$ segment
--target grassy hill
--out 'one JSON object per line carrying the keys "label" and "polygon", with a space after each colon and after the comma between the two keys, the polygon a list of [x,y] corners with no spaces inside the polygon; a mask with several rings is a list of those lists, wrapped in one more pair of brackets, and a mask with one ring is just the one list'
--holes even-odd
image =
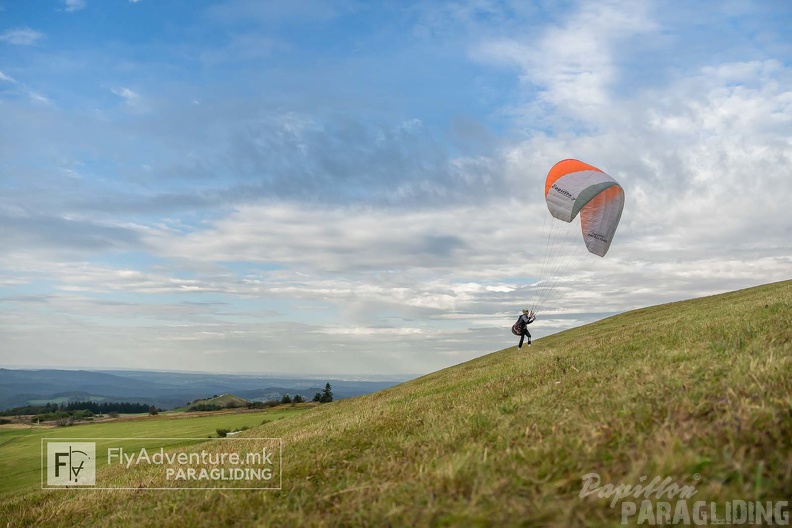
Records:
{"label": "grassy hill", "polygon": [[583,475],[596,473],[603,484],[646,484],[656,476],[697,490],[692,501],[776,501],[790,497],[792,484],[792,280],[731,293],[633,311],[535,341],[532,349],[506,349],[374,394],[323,405],[288,420],[261,425],[238,436],[283,438],[283,488],[279,491],[25,491],[1,502],[0,517],[14,525],[160,526],[619,526],[621,509],[608,498],[581,497]]}
{"label": "grassy hill", "polygon": [[222,408],[236,408],[248,406],[249,401],[232,394],[224,394],[215,397],[196,400],[188,405],[174,409],[174,411],[186,411],[195,406],[202,405],[216,406]]}

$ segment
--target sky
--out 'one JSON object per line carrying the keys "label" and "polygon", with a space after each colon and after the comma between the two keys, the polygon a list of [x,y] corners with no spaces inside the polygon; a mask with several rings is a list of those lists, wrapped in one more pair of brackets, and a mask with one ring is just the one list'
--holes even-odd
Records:
{"label": "sky", "polygon": [[[371,376],[424,374],[517,344],[509,326],[552,285],[558,294],[530,328],[536,338],[638,308],[792,279],[792,3],[785,0],[602,1],[403,1],[0,0],[0,366],[38,368],[108,368]],[[555,276],[546,276],[550,228],[543,192],[546,173],[559,159],[580,158],[619,180],[626,197],[622,220],[606,257],[576,253]]]}

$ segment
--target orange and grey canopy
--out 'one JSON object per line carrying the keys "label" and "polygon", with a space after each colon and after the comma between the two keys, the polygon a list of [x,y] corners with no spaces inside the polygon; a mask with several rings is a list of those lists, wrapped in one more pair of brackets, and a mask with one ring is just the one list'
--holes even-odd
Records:
{"label": "orange and grey canopy", "polygon": [[602,257],[607,253],[621,217],[624,204],[624,192],[621,186],[611,177],[597,168],[577,160],[569,159],[559,162],[551,168],[546,179],[545,193],[548,209],[555,218],[569,223],[580,213],[582,234],[586,245],[590,252]]}

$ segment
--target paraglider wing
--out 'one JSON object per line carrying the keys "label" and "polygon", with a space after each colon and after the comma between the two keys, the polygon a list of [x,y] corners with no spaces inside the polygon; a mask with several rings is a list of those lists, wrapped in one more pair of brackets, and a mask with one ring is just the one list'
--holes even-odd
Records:
{"label": "paraglider wing", "polygon": [[621,217],[624,204],[624,193],[622,187],[611,177],[599,169],[578,160],[568,159],[559,162],[551,168],[546,180],[545,189],[546,203],[553,217],[569,223],[580,213],[582,234],[587,248],[590,252],[601,257],[607,253]]}

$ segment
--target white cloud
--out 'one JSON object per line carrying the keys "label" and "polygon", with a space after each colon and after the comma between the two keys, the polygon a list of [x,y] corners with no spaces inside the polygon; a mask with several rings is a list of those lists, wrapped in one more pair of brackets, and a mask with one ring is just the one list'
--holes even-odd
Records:
{"label": "white cloud", "polygon": [[127,105],[132,107],[136,106],[140,103],[141,99],[140,95],[136,92],[126,87],[122,87],[117,89],[115,88],[111,89],[112,93],[123,99]]}
{"label": "white cloud", "polygon": [[33,91],[29,91],[28,96],[30,100],[36,103],[48,105],[52,104],[52,102],[49,98],[42,94]]}
{"label": "white cloud", "polygon": [[27,27],[21,27],[19,28],[10,29],[0,34],[0,42],[6,42],[13,45],[34,45],[46,36],[42,33],[31,29]]}
{"label": "white cloud", "polygon": [[[756,87],[717,80],[706,71],[699,76],[680,81],[664,89],[662,97],[654,92],[647,92],[627,101],[611,100],[609,107],[615,109],[608,120],[600,121],[597,133],[592,135],[548,138],[540,136],[524,143],[512,157],[526,164],[544,162],[534,152],[550,153],[558,159],[573,155],[596,165],[620,179],[627,192],[627,204],[615,246],[623,236],[646,243],[650,238],[659,245],[688,252],[687,257],[715,251],[725,256],[739,248],[761,245],[767,250],[784,248],[785,226],[792,224],[792,215],[777,199],[781,194],[792,194],[792,145],[788,139],[792,124],[792,92],[786,89],[791,71],[769,68],[775,73],[758,82]],[[736,72],[746,65],[730,64],[723,67]],[[743,82],[754,83],[756,78],[750,74]]]}
{"label": "white cloud", "polygon": [[609,92],[619,73],[618,65],[614,63],[613,56],[616,48],[635,36],[654,31],[658,28],[649,15],[647,2],[616,1],[582,3],[580,10],[560,24],[544,28],[537,38],[485,40],[472,49],[473,56],[486,61],[492,61],[515,66],[521,71],[520,80],[526,88],[540,87],[540,103],[552,104],[555,111],[560,111],[568,115],[585,115],[609,102]]}
{"label": "white cloud", "polygon": [[64,12],[75,12],[83,9],[87,6],[85,0],[63,0],[64,6]]}
{"label": "white cloud", "polygon": [[16,84],[17,82],[15,79],[8,75],[0,71],[0,81],[3,81],[12,83]]}

